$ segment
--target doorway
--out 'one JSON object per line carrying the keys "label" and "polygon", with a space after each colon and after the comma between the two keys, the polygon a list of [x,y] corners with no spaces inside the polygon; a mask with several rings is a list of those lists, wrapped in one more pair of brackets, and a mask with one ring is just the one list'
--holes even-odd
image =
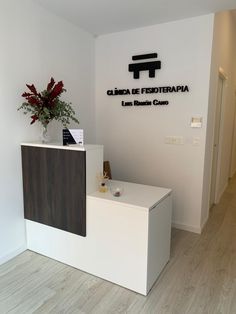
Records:
{"label": "doorway", "polygon": [[220,145],[221,134],[222,124],[222,114],[223,108],[224,92],[226,77],[222,72],[220,69],[218,79],[217,94],[216,111],[215,116],[214,131],[213,152],[212,168],[211,179],[210,203],[210,208],[215,204],[216,204],[218,200],[217,201],[218,195],[217,196],[218,181],[220,168],[219,155],[220,149],[219,151]]}
{"label": "doorway", "polygon": [[236,91],[235,89],[234,96],[234,104],[233,125],[231,141],[231,152],[230,156],[229,171],[229,178],[230,180],[233,176],[235,171],[234,166],[234,160],[235,156],[236,144],[234,138],[235,140],[236,130]]}

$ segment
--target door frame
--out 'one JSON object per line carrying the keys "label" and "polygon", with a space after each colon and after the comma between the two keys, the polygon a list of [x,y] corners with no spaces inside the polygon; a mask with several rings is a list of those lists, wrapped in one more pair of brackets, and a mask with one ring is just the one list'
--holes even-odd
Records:
{"label": "door frame", "polygon": [[[218,89],[219,79],[223,80],[222,81],[222,93],[220,109],[219,126],[218,150],[217,154],[216,167],[215,184],[214,191],[213,204],[211,204],[212,197],[211,192],[212,194],[212,188],[213,166],[214,150],[216,126],[216,111],[215,109],[214,121],[214,125],[212,153],[211,181],[210,190],[210,207],[211,207],[219,202],[221,196],[220,193],[219,188],[221,161],[222,150],[223,132],[224,126],[223,126],[225,106],[226,90],[227,82],[228,78],[224,70],[220,67],[218,71],[217,82],[217,94],[218,94]],[[218,95],[217,95],[216,102],[218,101]]]}
{"label": "door frame", "polygon": [[236,145],[234,142],[235,137],[236,125],[236,89],[235,87],[234,94],[234,112],[233,125],[231,141],[231,148],[230,159],[229,170],[229,174],[228,176],[230,180],[232,178],[234,174],[233,171],[236,169],[232,169],[233,158],[235,149],[235,145]]}

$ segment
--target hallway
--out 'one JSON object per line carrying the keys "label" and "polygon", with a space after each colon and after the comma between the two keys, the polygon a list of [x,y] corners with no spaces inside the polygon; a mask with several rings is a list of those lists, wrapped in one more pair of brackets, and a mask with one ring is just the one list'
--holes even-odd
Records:
{"label": "hallway", "polygon": [[236,176],[231,181],[220,202],[217,206],[213,207],[210,218],[201,236],[199,235],[175,229],[172,230],[172,244],[170,261],[153,288],[147,297],[143,296],[55,261],[31,252],[27,251],[0,267],[0,313],[15,313],[19,314],[38,313],[90,313],[101,314],[110,313],[154,314],[168,313],[183,314],[220,313],[227,314],[236,313],[236,189]]}

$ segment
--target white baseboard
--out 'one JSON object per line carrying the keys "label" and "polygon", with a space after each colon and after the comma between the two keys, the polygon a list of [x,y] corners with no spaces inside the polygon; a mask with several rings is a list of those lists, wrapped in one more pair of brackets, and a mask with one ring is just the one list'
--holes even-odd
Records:
{"label": "white baseboard", "polygon": [[25,244],[20,247],[10,252],[3,256],[0,256],[0,265],[1,265],[15,257],[23,252],[27,250],[27,245]]}
{"label": "white baseboard", "polygon": [[179,223],[177,223],[173,222],[172,225],[172,227],[178,229],[187,231],[199,234],[201,234],[202,229],[199,225],[199,227],[188,225],[183,224]]}
{"label": "white baseboard", "polygon": [[216,200],[216,204],[218,204],[219,203],[222,196],[226,189],[228,185],[228,180],[225,185],[221,191],[220,192]]}
{"label": "white baseboard", "polygon": [[208,220],[209,216],[210,215],[208,215],[205,220],[201,223],[201,232],[202,232]]}

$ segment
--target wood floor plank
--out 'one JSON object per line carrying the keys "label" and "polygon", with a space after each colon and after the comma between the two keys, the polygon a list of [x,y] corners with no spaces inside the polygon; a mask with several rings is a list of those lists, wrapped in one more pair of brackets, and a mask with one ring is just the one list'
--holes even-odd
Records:
{"label": "wood floor plank", "polygon": [[223,195],[220,203],[212,208],[209,220],[201,235],[174,229],[172,230],[171,253],[170,261],[167,265],[147,297],[143,296],[81,271],[35,253],[27,251],[1,266],[0,267],[0,314],[34,314],[111,314],[115,313],[140,314],[230,314],[236,313],[236,205],[236,176],[230,182],[229,186]]}

